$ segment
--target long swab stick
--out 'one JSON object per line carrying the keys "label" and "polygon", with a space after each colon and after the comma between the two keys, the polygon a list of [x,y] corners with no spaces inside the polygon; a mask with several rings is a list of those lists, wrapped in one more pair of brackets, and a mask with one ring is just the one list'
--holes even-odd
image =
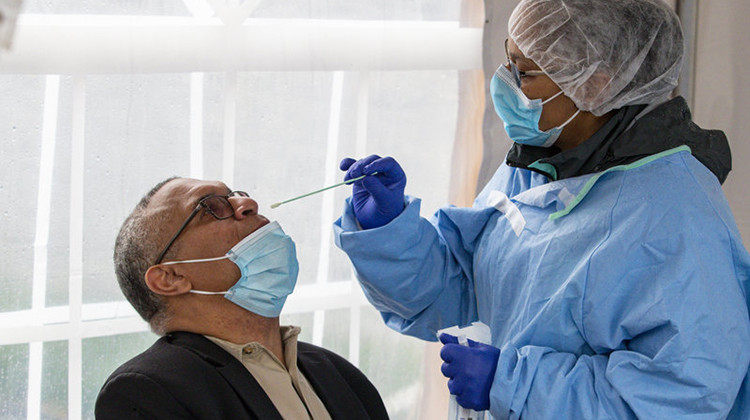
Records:
{"label": "long swab stick", "polygon": [[366,176],[378,174],[374,172],[368,175],[363,175],[359,177],[350,179],[346,181],[322,188],[318,190],[307,193],[284,201],[271,204],[271,209],[276,208],[282,205],[299,199],[322,192],[326,190],[334,188],[339,186],[353,183],[366,177]]}

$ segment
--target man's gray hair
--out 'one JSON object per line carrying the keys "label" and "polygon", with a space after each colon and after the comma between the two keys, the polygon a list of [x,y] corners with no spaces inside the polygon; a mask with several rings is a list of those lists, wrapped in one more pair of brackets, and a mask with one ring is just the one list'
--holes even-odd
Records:
{"label": "man's gray hair", "polygon": [[115,242],[114,251],[114,259],[115,271],[119,285],[126,298],[144,320],[148,322],[155,332],[160,333],[160,325],[165,320],[166,312],[164,303],[160,297],[149,289],[145,281],[145,273],[153,263],[164,244],[160,243],[163,223],[168,215],[156,213],[147,213],[146,209],[154,195],[167,183],[180,177],[171,177],[158,183],[142,198],[135,208],[123,223]]}

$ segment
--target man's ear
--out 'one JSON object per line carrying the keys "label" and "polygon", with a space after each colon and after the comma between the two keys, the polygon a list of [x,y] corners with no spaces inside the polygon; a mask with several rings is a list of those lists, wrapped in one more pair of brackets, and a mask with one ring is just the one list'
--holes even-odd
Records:
{"label": "man's ear", "polygon": [[155,265],[150,267],[145,274],[145,280],[147,285],[150,290],[159,295],[170,296],[182,294],[189,292],[192,288],[190,281],[185,277],[174,269],[174,266]]}

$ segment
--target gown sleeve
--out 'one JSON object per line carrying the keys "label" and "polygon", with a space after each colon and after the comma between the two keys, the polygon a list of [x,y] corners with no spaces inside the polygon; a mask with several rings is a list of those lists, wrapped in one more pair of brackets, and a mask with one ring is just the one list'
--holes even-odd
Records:
{"label": "gown sleeve", "polygon": [[386,324],[396,331],[430,341],[436,341],[436,330],[446,327],[465,324],[477,320],[476,300],[472,272],[473,247],[493,209],[466,209],[451,207],[439,210],[431,222],[419,215],[420,199],[407,197],[405,210],[395,219],[385,226],[368,230],[361,230],[356,221],[350,202],[346,201],[343,215],[334,224],[335,244],[349,256],[367,298],[381,314]]}

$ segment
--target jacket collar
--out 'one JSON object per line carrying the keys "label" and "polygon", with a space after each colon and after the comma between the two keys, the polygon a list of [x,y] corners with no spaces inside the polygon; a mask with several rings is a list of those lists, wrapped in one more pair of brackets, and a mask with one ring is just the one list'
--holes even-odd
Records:
{"label": "jacket collar", "polygon": [[[201,335],[187,332],[173,332],[166,335],[165,339],[171,344],[183,347],[199,356],[215,367],[232,387],[250,412],[261,419],[282,419],[280,414],[259,384],[237,359],[217,345]],[[370,417],[359,402],[359,398],[350,387],[342,386],[345,382],[332,362],[325,357],[320,349],[304,342],[298,342],[297,366],[311,385],[333,419],[355,418],[366,419]]]}
{"label": "jacket collar", "polygon": [[539,172],[554,180],[563,179],[593,173],[601,172],[616,166],[630,164],[644,158],[684,145],[689,146],[692,154],[712,172],[722,184],[731,169],[731,154],[726,137],[722,131],[701,129],[691,119],[690,111],[683,97],[677,97],[642,115],[647,105],[636,105],[624,107],[618,110],[596,134],[573,149],[562,151],[556,147],[544,148],[514,144],[508,154],[506,160],[509,166],[521,167]]}
{"label": "jacket collar", "polygon": [[332,419],[370,419],[370,413],[365,412],[359,398],[349,386],[342,386],[345,382],[332,362],[326,358],[321,350],[307,343],[298,342],[298,367],[310,383],[330,414]]}
{"label": "jacket collar", "polygon": [[166,335],[165,339],[172,345],[180,346],[194,353],[216,368],[217,372],[222,375],[234,390],[249,412],[253,413],[258,419],[275,419],[282,420],[282,417],[260,385],[255,379],[237,359],[217,345],[201,335],[187,332],[173,332]]}

